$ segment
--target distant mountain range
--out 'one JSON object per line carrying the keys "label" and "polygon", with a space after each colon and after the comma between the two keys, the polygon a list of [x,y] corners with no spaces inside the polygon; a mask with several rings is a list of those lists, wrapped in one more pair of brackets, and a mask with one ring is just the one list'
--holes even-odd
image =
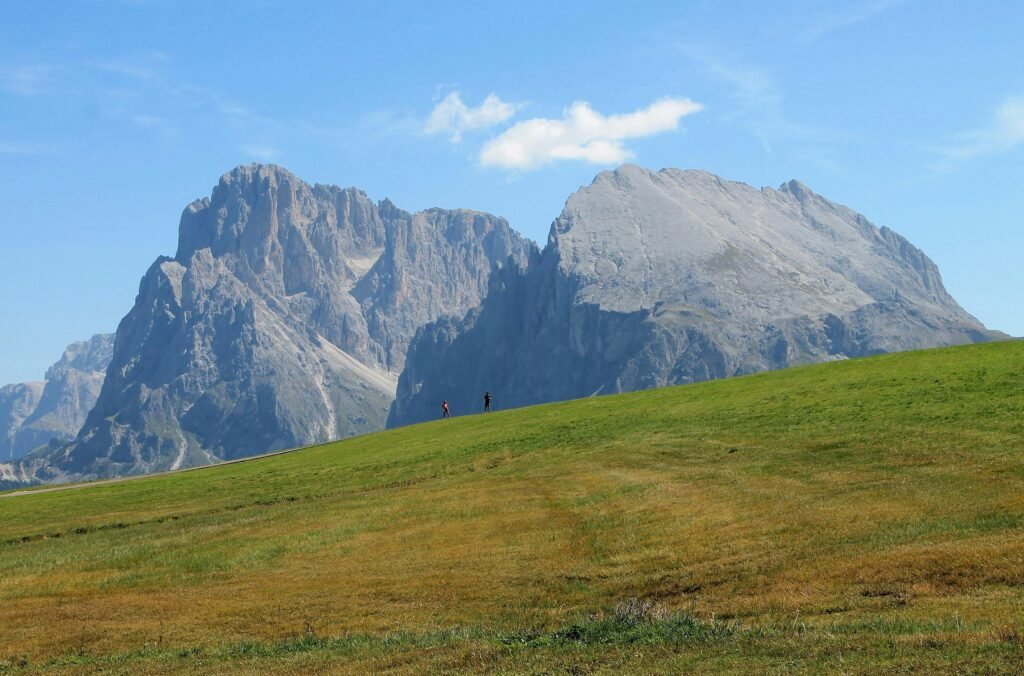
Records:
{"label": "distant mountain range", "polygon": [[1003,338],[966,313],[945,291],[935,264],[899,235],[790,181],[778,190],[753,188],[698,171],[648,171],[631,165],[607,172],[569,198],[542,252],[498,217],[466,209],[405,212],[386,200],[374,203],[360,189],[306,184],[279,166],[248,164],[225,174],[210,196],[187,206],[181,218],[177,253],[157,259],[143,278],[135,305],[121,322],[114,341],[99,335],[89,363],[66,356],[47,375],[47,384],[28,383],[0,389],[0,461],[0,480],[58,481],[178,469],[336,438],[436,417],[441,399],[452,401],[457,413],[476,410],[485,389],[504,407],[710,379],[796,364],[891,351]]}

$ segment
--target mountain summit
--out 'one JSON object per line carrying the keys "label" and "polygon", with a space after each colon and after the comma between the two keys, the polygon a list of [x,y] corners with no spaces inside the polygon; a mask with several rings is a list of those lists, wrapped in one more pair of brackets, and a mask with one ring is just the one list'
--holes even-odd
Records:
{"label": "mountain summit", "polygon": [[[957,304],[944,288],[936,265],[918,249],[889,228],[878,228],[858,213],[825,199],[795,180],[776,189],[758,189],[704,172],[667,169],[656,172],[629,165],[598,175],[593,183],[572,195],[551,228],[546,248],[525,267],[498,270],[483,305],[459,320],[444,318],[423,328],[411,345],[388,424],[392,426],[433,418],[438,401],[490,390],[507,407],[711,379],[810,362],[999,338]],[[476,410],[475,396],[464,408]]]}
{"label": "mountain summit", "polygon": [[481,302],[492,268],[510,260],[523,264],[535,247],[515,233],[503,219],[475,211],[434,209],[412,214],[385,200],[375,204],[359,189],[307,184],[279,166],[254,164],[237,168],[222,177],[210,196],[190,204],[181,216],[176,256],[157,258],[142,280],[134,306],[118,327],[111,363],[99,398],[74,443],[36,462],[36,477],[51,480],[141,473],[193,466],[362,433],[383,427],[409,341],[418,327],[448,312],[461,314]]}

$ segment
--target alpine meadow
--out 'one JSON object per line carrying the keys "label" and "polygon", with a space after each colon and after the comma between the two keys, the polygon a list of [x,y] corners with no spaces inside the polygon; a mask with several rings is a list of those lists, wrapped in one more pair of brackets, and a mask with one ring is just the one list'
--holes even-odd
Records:
{"label": "alpine meadow", "polygon": [[0,622],[5,628],[4,669],[129,673],[373,671],[717,671],[794,673],[912,670],[1007,673],[1024,668],[1024,443],[1024,342],[1005,342],[888,355],[791,369],[713,382],[588,399],[417,425],[246,462],[92,486],[7,494],[0,502]]}

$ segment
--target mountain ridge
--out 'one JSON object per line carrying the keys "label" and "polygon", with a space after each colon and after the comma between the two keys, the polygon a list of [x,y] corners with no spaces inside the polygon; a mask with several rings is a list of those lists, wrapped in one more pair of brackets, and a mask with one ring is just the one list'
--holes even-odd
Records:
{"label": "mountain ridge", "polygon": [[360,189],[306,183],[277,165],[250,164],[225,172],[209,196],[193,201],[182,211],[176,255],[158,257],[143,277],[135,304],[119,325],[109,374],[98,400],[74,443],[49,455],[33,473],[44,481],[143,473],[194,466],[381,429],[414,328],[448,310],[460,313],[479,302],[492,268],[527,255],[531,245],[497,217],[482,212],[435,209],[410,214],[386,200],[375,203]]}
{"label": "mountain ridge", "polygon": [[752,187],[699,170],[664,169],[656,173],[630,164],[601,174],[568,198],[560,216],[553,221],[545,248],[524,267],[497,271],[482,306],[461,318],[442,318],[424,327],[414,339],[389,418],[389,427],[434,418],[437,402],[460,393],[492,391],[507,407],[710,379],[808,362],[1006,337],[986,329],[946,293],[936,264],[894,230],[877,227],[851,208],[831,202],[793,179],[777,189]]}
{"label": "mountain ridge", "polygon": [[[3,476],[53,481],[144,473],[213,463],[431,418],[438,403],[490,389],[505,407],[712,379],[815,361],[1006,337],[983,327],[946,293],[936,264],[911,243],[888,227],[879,228],[849,207],[831,202],[795,179],[774,188],[756,188],[700,170],[647,170],[632,164],[601,172],[567,199],[542,251],[498,217],[470,209],[401,210],[387,198],[375,202],[361,189],[306,183],[278,165],[249,164],[225,173],[208,196],[192,201],[182,212],[175,256],[159,256],[145,273],[134,306],[119,326],[104,387],[73,444],[27,457]],[[27,386],[21,397],[40,396]],[[458,411],[475,409],[460,399]]]}

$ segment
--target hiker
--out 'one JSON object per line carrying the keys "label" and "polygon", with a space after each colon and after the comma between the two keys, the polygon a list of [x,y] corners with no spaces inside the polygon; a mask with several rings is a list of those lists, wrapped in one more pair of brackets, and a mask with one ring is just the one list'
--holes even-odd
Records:
{"label": "hiker", "polygon": [[448,402],[444,399],[441,406],[442,410],[442,418],[447,418],[451,417]]}
{"label": "hiker", "polygon": [[489,412],[492,397],[489,391],[486,391],[483,398],[484,404],[484,413]]}

